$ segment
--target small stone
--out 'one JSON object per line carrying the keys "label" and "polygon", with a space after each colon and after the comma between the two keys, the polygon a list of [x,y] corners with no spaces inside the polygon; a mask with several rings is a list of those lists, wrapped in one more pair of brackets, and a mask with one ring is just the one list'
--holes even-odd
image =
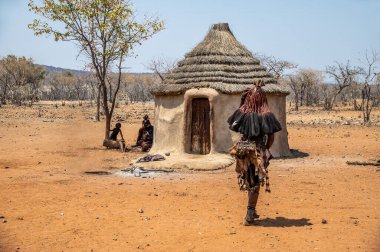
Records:
{"label": "small stone", "polygon": [[144,213],[144,211],[141,207],[139,210],[138,208],[138,213]]}
{"label": "small stone", "polygon": [[326,219],[322,219],[321,223],[323,224],[327,224],[328,223]]}
{"label": "small stone", "polygon": [[7,223],[7,220],[3,220],[3,223]]}
{"label": "small stone", "polygon": [[166,156],[170,156],[170,152],[166,152],[165,155]]}

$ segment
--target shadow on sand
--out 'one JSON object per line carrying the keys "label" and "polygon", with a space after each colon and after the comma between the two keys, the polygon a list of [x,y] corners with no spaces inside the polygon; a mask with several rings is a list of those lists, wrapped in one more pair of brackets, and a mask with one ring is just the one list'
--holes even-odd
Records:
{"label": "shadow on sand", "polygon": [[296,227],[307,226],[314,225],[308,221],[310,221],[311,220],[306,218],[296,219],[290,219],[283,217],[276,217],[275,219],[271,218],[260,219],[255,221],[255,224],[258,226],[269,227]]}
{"label": "shadow on sand", "polygon": [[309,154],[305,152],[303,152],[297,149],[290,149],[290,151],[292,155],[293,156],[289,157],[290,159],[295,158],[304,158],[309,156]]}

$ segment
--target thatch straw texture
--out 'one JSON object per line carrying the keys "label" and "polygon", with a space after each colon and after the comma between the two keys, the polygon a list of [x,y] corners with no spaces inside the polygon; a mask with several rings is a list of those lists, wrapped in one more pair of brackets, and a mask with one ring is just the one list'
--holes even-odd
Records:
{"label": "thatch straw texture", "polygon": [[265,67],[261,66],[259,60],[253,57],[252,53],[235,38],[227,23],[213,25],[203,41],[196,46],[192,51],[186,54],[184,59],[178,63],[177,67],[169,74],[165,78],[163,84],[159,86],[151,92],[155,95],[175,95],[180,94],[191,88],[198,88],[207,87],[216,89],[220,92],[229,94],[240,93],[247,88],[251,88],[254,82],[261,79],[267,85],[263,88],[267,92],[289,95],[289,90],[279,87],[271,74],[267,72]]}

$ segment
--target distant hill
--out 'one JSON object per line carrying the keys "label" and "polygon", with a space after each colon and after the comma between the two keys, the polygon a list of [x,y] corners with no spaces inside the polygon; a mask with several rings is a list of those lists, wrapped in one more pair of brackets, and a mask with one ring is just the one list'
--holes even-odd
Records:
{"label": "distant hill", "polygon": [[61,73],[70,72],[74,75],[85,75],[89,73],[88,71],[77,70],[69,69],[62,68],[58,67],[43,65],[36,64],[39,66],[43,68],[49,73],[56,74]]}
{"label": "distant hill", "polygon": [[[86,75],[90,73],[89,71],[77,70],[69,69],[58,67],[44,65],[36,64],[37,65],[43,68],[50,74],[57,74],[61,73],[70,72],[74,75],[80,75],[78,76],[85,75]],[[152,73],[129,73],[127,74],[138,76],[148,76],[155,75]]]}

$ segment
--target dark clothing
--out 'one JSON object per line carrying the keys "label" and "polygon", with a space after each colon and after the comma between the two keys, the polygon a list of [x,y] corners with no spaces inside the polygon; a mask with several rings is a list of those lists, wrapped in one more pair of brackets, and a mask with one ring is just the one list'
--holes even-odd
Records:
{"label": "dark clothing", "polygon": [[139,145],[139,141],[140,143],[143,137],[144,129],[144,127],[141,127],[139,130],[138,137],[137,138],[136,145]]}
{"label": "dark clothing", "polygon": [[117,141],[115,140],[117,140],[117,135],[120,133],[121,129],[119,128],[114,128],[112,131],[111,136],[110,134],[110,139],[113,140]]}
{"label": "dark clothing", "polygon": [[153,142],[153,135],[154,127],[150,125],[151,126],[146,127],[143,133],[143,140],[146,141]]}
{"label": "dark clothing", "polygon": [[260,136],[266,135],[270,135],[281,130],[282,129],[281,125],[272,112],[268,112],[260,114],[254,112],[246,113],[240,111],[238,108],[228,119],[227,121],[231,130],[241,133],[245,137],[249,139]]}
{"label": "dark clothing", "polygon": [[139,132],[136,145],[141,146],[143,151],[147,151],[152,147],[153,141],[153,137],[154,127],[151,125],[147,127],[143,127],[139,129]]}
{"label": "dark clothing", "polygon": [[148,119],[144,119],[142,123],[143,127],[145,125],[151,125],[150,120]]}
{"label": "dark clothing", "polygon": [[139,159],[136,163],[144,162],[159,161],[165,160],[165,157],[159,154],[153,155],[149,155],[149,154]]}
{"label": "dark clothing", "polygon": [[244,91],[242,95],[241,100],[240,107],[229,117],[227,121],[231,130],[241,133],[244,137],[250,140],[255,137],[261,137],[265,135],[270,135],[281,130],[281,125],[269,108],[266,96],[263,90],[259,87],[255,87]]}

